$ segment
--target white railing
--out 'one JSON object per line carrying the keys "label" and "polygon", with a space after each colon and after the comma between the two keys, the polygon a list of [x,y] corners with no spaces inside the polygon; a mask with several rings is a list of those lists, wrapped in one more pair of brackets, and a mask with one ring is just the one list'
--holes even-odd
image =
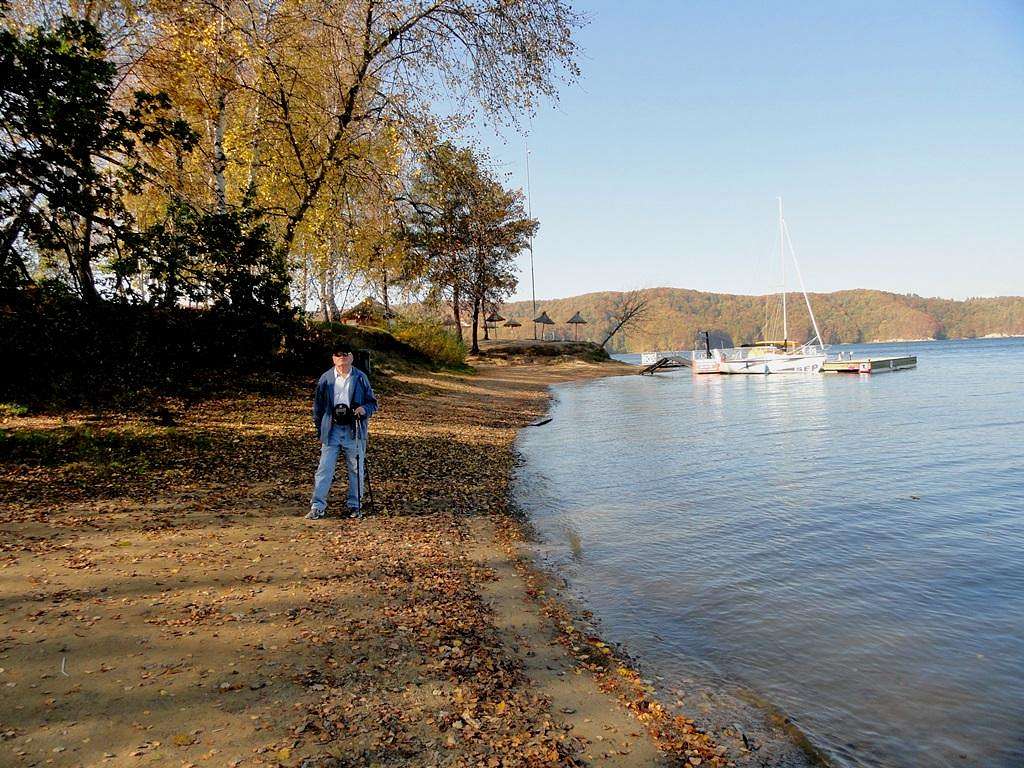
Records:
{"label": "white railing", "polygon": [[654,351],[641,353],[641,365],[646,366],[655,364],[660,360],[672,357],[686,357],[688,353],[681,351]]}
{"label": "white railing", "polygon": [[[795,358],[820,355],[825,353],[824,348],[815,344],[806,344],[789,352],[784,352],[780,350],[773,350],[768,353],[764,347],[721,348],[712,350],[712,359],[728,361],[742,361],[750,359],[758,359],[766,356]],[[706,359],[707,353],[702,350],[702,354]]]}

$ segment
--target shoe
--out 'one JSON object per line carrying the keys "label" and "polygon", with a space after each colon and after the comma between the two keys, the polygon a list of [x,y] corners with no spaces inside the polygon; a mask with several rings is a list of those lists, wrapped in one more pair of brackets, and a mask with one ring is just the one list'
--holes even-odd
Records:
{"label": "shoe", "polygon": [[349,508],[349,518],[354,519],[361,519],[363,516],[361,509],[357,509]]}
{"label": "shoe", "polygon": [[314,508],[311,508],[305,517],[305,519],[312,520],[317,520],[325,518],[325,511]]}

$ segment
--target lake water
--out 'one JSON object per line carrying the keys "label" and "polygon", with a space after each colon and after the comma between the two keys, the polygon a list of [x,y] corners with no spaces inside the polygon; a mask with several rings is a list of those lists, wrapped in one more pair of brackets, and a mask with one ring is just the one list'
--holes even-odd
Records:
{"label": "lake water", "polygon": [[918,354],[917,370],[867,375],[693,376],[687,371],[556,386],[550,425],[521,431],[518,446],[526,459],[517,476],[517,500],[536,526],[541,554],[566,577],[572,592],[596,615],[605,634],[637,656],[645,669],[672,682],[697,678],[742,684],[783,712],[836,764],[852,766],[1024,766],[1024,339],[836,346],[837,350],[869,355]]}

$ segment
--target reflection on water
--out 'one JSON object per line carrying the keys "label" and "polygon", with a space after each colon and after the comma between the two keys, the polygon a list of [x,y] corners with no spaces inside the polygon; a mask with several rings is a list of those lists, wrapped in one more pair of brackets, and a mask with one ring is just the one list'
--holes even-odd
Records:
{"label": "reflection on water", "polygon": [[[602,621],[606,631],[669,679],[701,674],[744,683],[786,712],[842,765],[1018,766],[1024,764],[1024,524],[1024,340],[980,340],[909,345],[921,360],[916,371],[870,376],[691,377],[687,372],[559,386],[551,425],[522,433],[519,446],[527,460],[517,480],[519,499],[573,588]],[[906,353],[904,344],[895,349],[869,347],[874,355]]]}
{"label": "reflection on water", "polygon": [[583,560],[583,553],[582,540],[578,532],[570,525],[566,525],[564,530],[569,545],[572,558],[574,561],[579,562]]}

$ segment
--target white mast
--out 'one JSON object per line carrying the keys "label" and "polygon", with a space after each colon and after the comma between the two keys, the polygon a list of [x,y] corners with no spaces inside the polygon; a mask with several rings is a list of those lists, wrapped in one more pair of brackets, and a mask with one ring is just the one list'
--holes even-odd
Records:
{"label": "white mast", "polygon": [[786,301],[785,268],[784,224],[783,211],[783,204],[781,196],[778,198],[779,216],[779,231],[780,253],[780,260],[782,275],[782,299],[783,331],[784,353],[788,349],[788,325]]}
{"label": "white mast", "polygon": [[824,343],[818,326],[807,294],[802,275],[789,232],[788,226],[784,226],[784,232],[785,238],[788,244],[790,253],[793,259],[796,272],[801,290],[803,294],[807,308],[809,314],[819,347],[824,347]]}

